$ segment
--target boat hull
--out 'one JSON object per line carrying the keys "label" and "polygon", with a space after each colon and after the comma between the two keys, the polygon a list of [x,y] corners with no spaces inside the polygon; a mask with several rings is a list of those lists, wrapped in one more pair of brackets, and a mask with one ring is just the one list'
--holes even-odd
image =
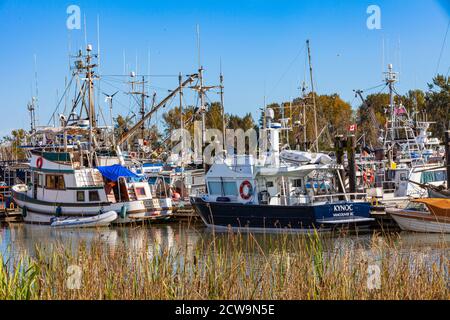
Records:
{"label": "boat hull", "polygon": [[446,221],[433,220],[427,219],[414,216],[410,216],[400,213],[389,212],[392,218],[393,218],[402,230],[409,231],[419,232],[434,233],[450,233],[450,221],[444,222]]}
{"label": "boat hull", "polygon": [[331,230],[345,227],[351,229],[357,227],[362,229],[367,228],[372,224],[373,220],[370,216],[370,204],[363,202],[359,203],[345,202],[334,204],[329,204],[306,206],[288,206],[260,205],[233,203],[208,202],[199,197],[191,197],[191,203],[195,210],[200,216],[205,224],[218,230],[223,229],[248,229],[255,232],[262,231],[282,231],[289,230],[296,231]]}
{"label": "boat hull", "polygon": [[63,229],[72,228],[94,228],[105,227],[109,226],[112,222],[116,220],[118,216],[115,211],[109,211],[109,212],[95,216],[82,218],[68,219],[57,219],[51,223],[51,227],[56,228],[65,228]]}
{"label": "boat hull", "polygon": [[172,215],[172,209],[168,207],[154,206],[144,201],[135,201],[112,203],[87,203],[83,204],[75,203],[52,203],[44,201],[40,201],[27,196],[26,192],[19,192],[13,189],[13,197],[18,206],[24,214],[23,219],[25,223],[38,224],[51,224],[51,219],[57,215],[59,218],[66,219],[89,217],[97,216],[101,212],[115,211],[119,217],[112,222],[115,224],[125,224],[145,221],[147,220],[166,219]]}

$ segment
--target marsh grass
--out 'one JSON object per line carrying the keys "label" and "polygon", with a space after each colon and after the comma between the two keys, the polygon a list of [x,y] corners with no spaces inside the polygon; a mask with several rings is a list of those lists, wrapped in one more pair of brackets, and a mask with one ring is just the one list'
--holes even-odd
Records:
{"label": "marsh grass", "polygon": [[[441,248],[434,253],[432,259],[425,260],[420,252],[412,252],[403,247],[397,236],[393,235],[380,236],[376,234],[371,237],[369,248],[355,243],[345,235],[338,236],[338,241],[328,241],[327,236],[317,234],[307,235],[261,235],[228,233],[201,238],[194,246],[185,245],[175,249],[148,241],[135,248],[123,242],[113,247],[97,240],[91,243],[81,243],[77,248],[61,243],[51,246],[37,245],[33,255],[24,254],[12,261],[0,256],[0,299],[237,299],[392,299],[449,299],[447,243],[443,240]],[[68,289],[68,268],[71,264],[81,267],[81,285],[79,289]],[[380,287],[373,289],[368,284],[368,269],[371,264],[379,267]]]}

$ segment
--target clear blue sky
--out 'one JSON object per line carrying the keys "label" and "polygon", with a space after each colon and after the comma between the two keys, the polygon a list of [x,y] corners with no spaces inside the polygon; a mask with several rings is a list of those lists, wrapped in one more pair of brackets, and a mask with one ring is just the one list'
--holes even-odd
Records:
{"label": "clear blue sky", "polygon": [[[34,53],[37,57],[39,100],[39,119],[42,124],[47,122],[56,105],[56,92],[63,93],[64,79],[68,74],[68,45],[69,33],[73,50],[84,46],[84,30],[68,31],[66,27],[66,8],[72,4],[78,5],[87,22],[88,42],[97,47],[97,16],[99,16],[102,59],[101,74],[122,74],[124,69],[123,56],[124,51],[127,70],[136,70],[136,55],[139,73],[148,73],[148,51],[150,51],[150,74],[174,74],[195,72],[197,65],[196,24],[201,26],[201,59],[205,69],[207,83],[217,83],[221,59],[225,80],[225,105],[228,112],[240,114],[251,111],[255,117],[265,95],[268,102],[281,102],[297,96],[299,83],[305,77],[305,40],[310,38],[312,51],[315,82],[319,93],[337,93],[355,107],[358,103],[351,90],[368,88],[380,84],[382,79],[382,63],[392,62],[396,70],[401,72],[398,90],[404,92],[413,88],[424,89],[435,73],[450,15],[450,0],[418,0],[327,0],[323,1],[243,0],[176,1],[172,0],[122,1],[58,1],[0,0],[0,32],[2,45],[0,55],[0,136],[15,128],[29,128],[28,114],[26,108],[34,82]],[[370,30],[366,27],[367,7],[376,3],[381,9],[381,30]],[[450,66],[450,31],[444,46],[438,72],[446,74]],[[152,84],[158,88],[173,88],[177,82],[176,78],[155,78]],[[123,95],[121,105],[115,106],[115,113],[128,113],[129,99]],[[116,89],[102,82],[102,90],[113,93]],[[160,90],[157,97],[162,98],[164,93]],[[383,38],[385,51],[383,60]]]}

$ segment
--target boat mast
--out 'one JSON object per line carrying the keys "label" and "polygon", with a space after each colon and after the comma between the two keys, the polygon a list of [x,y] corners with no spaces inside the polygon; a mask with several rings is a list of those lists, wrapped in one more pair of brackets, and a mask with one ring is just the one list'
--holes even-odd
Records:
{"label": "boat mast", "polygon": [[180,115],[181,138],[181,169],[182,167],[181,174],[181,188],[180,193],[181,198],[184,194],[184,187],[185,183],[184,174],[185,162],[184,164],[185,152],[185,144],[184,125],[183,104],[182,105],[183,95],[182,75],[180,71],[178,79],[179,79],[179,89],[180,87],[179,93]]}
{"label": "boat mast", "polygon": [[184,156],[185,152],[184,147],[185,149],[184,124],[183,106],[182,102],[183,98],[183,93],[182,88],[183,90],[182,81],[182,75],[180,72],[178,77],[179,81],[179,89],[180,87],[179,94],[180,114],[180,126],[182,135],[181,138],[181,166],[184,170]]}
{"label": "boat mast", "polygon": [[391,119],[390,118],[391,126],[390,131],[391,137],[391,141],[395,141],[395,127],[397,127],[396,122],[395,108],[394,99],[394,83],[397,82],[397,74],[393,72],[393,65],[389,63],[388,67],[388,71],[386,74],[386,82],[389,88],[390,109],[390,113]]}
{"label": "boat mast", "polygon": [[313,72],[311,59],[310,44],[309,40],[306,41],[308,52],[308,56],[310,73],[311,89],[313,102],[314,122],[315,142],[316,152],[319,152],[318,135],[317,119],[316,106],[316,101],[314,87],[313,76]]}
{"label": "boat mast", "polygon": [[36,99],[35,97],[34,97],[32,97],[31,102],[28,103],[27,108],[30,114],[30,122],[31,120],[30,127],[30,133],[33,134],[35,133],[36,129],[35,109]]}
{"label": "boat mast", "polygon": [[171,99],[177,94],[178,94],[179,90],[191,83],[198,78],[198,74],[193,74],[188,76],[188,78],[180,86],[175,89],[170,91],[169,95],[168,95],[151,109],[151,110],[146,113],[144,117],[131,128],[126,132],[121,135],[117,142],[117,146],[121,145],[129,138],[137,132],[141,127],[143,122],[150,118],[154,113],[164,106]]}
{"label": "boat mast", "polygon": [[94,155],[93,148],[93,130],[97,125],[95,117],[95,108],[93,98],[94,97],[93,90],[93,85],[92,68],[96,66],[91,64],[91,57],[92,45],[88,45],[87,48],[86,63],[87,61],[86,68],[86,76],[88,83],[88,90],[89,112],[89,151],[88,158],[90,167],[93,165],[93,159]]}
{"label": "boat mast", "polygon": [[[145,114],[145,96],[146,98],[145,91],[145,86],[144,75],[142,78],[142,83],[141,102],[141,106],[140,110],[141,120],[144,118]],[[141,137],[142,141],[144,141],[145,135],[145,123],[144,121],[141,127]]]}
{"label": "boat mast", "polygon": [[206,115],[205,96],[205,89],[203,85],[203,72],[204,70],[202,66],[200,66],[199,71],[199,83],[198,90],[200,98],[200,107],[202,118],[202,146],[205,146],[206,142]]}
{"label": "boat mast", "polygon": [[222,69],[220,66],[220,96],[222,116],[222,122],[223,130],[222,128],[223,134],[222,132],[223,140],[223,149],[225,152],[226,148],[226,123],[224,105],[224,91],[223,78]]}
{"label": "boat mast", "polygon": [[199,83],[196,89],[198,89],[197,90],[199,94],[200,104],[200,108],[199,108],[202,118],[202,146],[205,146],[206,142],[206,108],[204,100],[205,100],[205,89],[203,85],[203,72],[204,70],[202,65],[201,64],[201,55],[200,32],[200,28],[198,24],[197,25],[197,43],[198,65],[198,77]]}
{"label": "boat mast", "polygon": [[[132,90],[128,94],[140,96],[141,100],[140,101],[140,106],[139,113],[141,117],[140,118],[140,137],[143,143],[145,139],[145,122],[144,118],[146,113],[145,103],[145,99],[149,97],[146,93],[145,88],[146,81],[144,76],[142,76],[142,81],[131,81]],[[138,86],[141,85],[141,91],[134,90],[135,86]],[[132,72],[131,75],[132,79],[136,76],[134,72]]]}
{"label": "boat mast", "polygon": [[303,119],[299,119],[302,120],[303,120],[303,134],[304,150],[305,152],[308,148],[307,147],[307,138],[306,111],[306,85],[305,81],[303,81],[301,90],[302,92],[302,96],[303,114]]}

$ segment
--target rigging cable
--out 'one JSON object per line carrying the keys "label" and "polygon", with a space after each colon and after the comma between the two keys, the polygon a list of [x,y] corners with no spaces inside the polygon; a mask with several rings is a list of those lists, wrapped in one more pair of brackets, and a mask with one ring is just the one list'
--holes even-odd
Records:
{"label": "rigging cable", "polygon": [[298,52],[294,58],[290,63],[287,68],[278,80],[274,87],[271,90],[267,96],[266,99],[270,97],[271,95],[275,90],[284,78],[286,75],[291,69],[293,65],[301,54],[305,49],[306,48],[306,44],[304,44]]}
{"label": "rigging cable", "polygon": [[67,91],[69,89],[74,78],[75,77],[71,77],[71,79],[69,83],[66,87],[58,103],[57,104],[56,108],[52,114],[49,121],[48,121],[47,125],[50,125],[51,120],[53,119],[56,113],[59,109],[59,107],[63,99],[64,98]]}
{"label": "rigging cable", "polygon": [[442,45],[437,65],[435,74],[437,74],[439,69],[440,64],[442,56],[445,46],[446,40],[450,26],[450,20],[449,20],[446,31]]}

